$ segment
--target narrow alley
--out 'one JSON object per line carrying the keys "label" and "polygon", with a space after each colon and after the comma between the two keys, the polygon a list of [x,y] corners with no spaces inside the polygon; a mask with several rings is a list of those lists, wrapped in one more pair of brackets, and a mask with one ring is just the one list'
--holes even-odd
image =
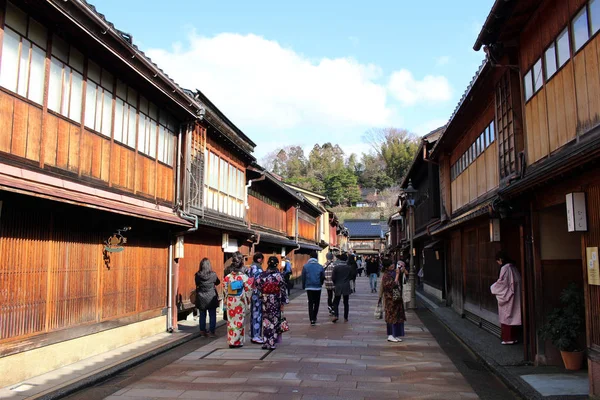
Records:
{"label": "narrow alley", "polygon": [[[406,335],[402,343],[390,343],[386,341],[384,322],[372,317],[378,295],[370,293],[367,277],[357,278],[357,293],[350,297],[350,315],[348,323],[332,324],[327,316],[326,295],[324,290],[317,326],[310,326],[306,309],[306,294],[295,295],[285,311],[292,330],[284,335],[283,342],[277,350],[270,352],[248,342],[242,349],[229,349],[225,343],[223,326],[217,332],[219,337],[215,340],[199,339],[193,343],[205,343],[172,363],[150,371],[139,373],[140,379],[131,383],[129,371],[106,382],[71,396],[71,400],[105,398],[117,400],[166,398],[221,399],[420,399],[508,399],[517,398],[484,368],[463,368],[478,363],[456,340],[446,333],[434,336],[414,312],[407,313]],[[429,323],[437,324],[436,331],[445,331],[434,318],[427,318],[426,311],[418,310]],[[459,361],[451,360],[441,344],[454,347],[449,351]],[[127,386],[121,386],[118,382],[128,382]]]}

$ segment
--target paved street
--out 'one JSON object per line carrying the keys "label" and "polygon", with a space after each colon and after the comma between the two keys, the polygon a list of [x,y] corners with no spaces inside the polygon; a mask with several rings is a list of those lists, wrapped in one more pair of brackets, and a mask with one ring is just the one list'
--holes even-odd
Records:
{"label": "paved street", "polygon": [[[407,336],[402,343],[387,343],[384,321],[372,318],[377,295],[370,293],[367,279],[363,277],[357,280],[358,293],[351,296],[349,322],[332,324],[327,317],[325,292],[321,303],[320,320],[315,328],[309,325],[305,294],[295,297],[285,312],[291,326],[291,332],[285,334],[283,344],[273,352],[262,351],[258,345],[247,344],[243,349],[228,349],[221,328],[217,333],[222,337],[210,342],[206,338],[194,342],[202,344],[177,360],[120,389],[107,398],[118,400],[148,398],[245,399],[398,399],[473,399],[480,398],[414,312],[408,313]],[[93,392],[74,395],[70,398],[93,398]],[[495,391],[499,399],[513,398],[507,392]]]}

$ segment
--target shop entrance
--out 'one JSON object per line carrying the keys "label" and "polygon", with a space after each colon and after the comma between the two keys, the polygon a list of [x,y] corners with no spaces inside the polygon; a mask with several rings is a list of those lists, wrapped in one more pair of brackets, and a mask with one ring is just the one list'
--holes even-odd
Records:
{"label": "shop entrance", "polygon": [[[583,280],[581,246],[581,233],[575,232],[568,232],[566,210],[566,205],[564,203],[543,209],[539,213],[539,253],[542,283],[541,285],[542,307],[543,314],[541,323],[545,322],[545,316],[553,309],[561,305],[559,298],[561,292],[573,281],[578,287],[583,288]],[[559,351],[549,342],[545,342],[545,349],[546,362],[551,365],[563,365]]]}

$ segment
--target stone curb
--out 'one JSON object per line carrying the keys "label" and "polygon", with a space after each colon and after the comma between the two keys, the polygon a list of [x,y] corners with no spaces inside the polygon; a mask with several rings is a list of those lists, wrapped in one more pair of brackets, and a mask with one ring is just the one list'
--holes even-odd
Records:
{"label": "stone curb", "polygon": [[434,308],[434,303],[421,293],[417,292],[417,298],[430,312],[434,314],[455,337],[475,354],[492,373],[493,373],[506,385],[523,399],[530,400],[542,400],[545,398],[531,387],[519,377],[513,374],[504,367],[491,358],[480,352],[477,347],[469,338],[461,335],[454,329],[451,322],[447,320],[444,316],[436,311],[437,306]]}
{"label": "stone curb", "polygon": [[[165,344],[160,344],[144,352],[116,362],[101,369],[90,373],[86,375],[66,382],[59,386],[52,388],[29,397],[26,399],[45,400],[51,400],[63,398],[85,388],[92,386],[100,382],[108,379],[122,372],[181,345],[200,337],[200,332],[191,333],[181,338]],[[218,321],[217,327],[225,325],[226,321]]]}

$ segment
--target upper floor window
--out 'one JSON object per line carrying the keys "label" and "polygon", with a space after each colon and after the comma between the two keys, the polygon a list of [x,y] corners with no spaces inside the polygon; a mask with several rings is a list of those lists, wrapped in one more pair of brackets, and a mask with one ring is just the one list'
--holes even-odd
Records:
{"label": "upper floor window", "polygon": [[556,72],[557,70],[556,49],[556,44],[553,42],[544,53],[545,77],[546,80],[550,79]]}
{"label": "upper floor window", "polygon": [[83,54],[73,47],[69,45],[56,35],[54,35],[52,41],[52,50],[48,96],[48,108],[77,122],[81,122],[81,118],[83,94],[83,78],[84,58]]}
{"label": "upper floor window", "polygon": [[245,185],[244,172],[233,165],[213,152],[205,149],[205,177],[204,184],[205,188],[204,193],[204,203],[207,208],[236,217],[242,218],[244,214],[244,205]]}
{"label": "upper floor window", "polygon": [[570,43],[568,31],[568,28],[565,28],[559,35],[556,40],[557,56],[558,68],[562,67],[570,58]]}
{"label": "upper floor window", "polygon": [[11,3],[7,3],[5,18],[5,25],[2,48],[2,55],[0,63],[0,85],[7,89],[27,98],[32,101],[41,105],[43,103],[45,75],[45,60],[47,44],[47,29],[40,24]]}
{"label": "upper floor window", "polygon": [[600,0],[590,0],[589,3],[590,26],[592,35],[596,33],[600,28]]}
{"label": "upper floor window", "polygon": [[583,8],[575,17],[572,22],[572,30],[573,38],[574,52],[578,51],[587,41],[589,38],[589,34],[587,12],[587,8],[583,6]]}
{"label": "upper floor window", "polygon": [[112,128],[112,94],[114,83],[114,78],[111,73],[94,62],[88,59],[86,94],[85,119],[85,126],[98,132],[106,136],[110,137]]}
{"label": "upper floor window", "polygon": [[494,122],[492,121],[480,134],[466,151],[451,167],[450,173],[451,175],[451,180],[455,179],[471,165],[480,155],[484,153],[487,148],[495,141]]}
{"label": "upper floor window", "polygon": [[137,109],[138,95],[136,91],[121,81],[117,79],[117,86],[115,104],[114,140],[132,148],[136,148]]}

